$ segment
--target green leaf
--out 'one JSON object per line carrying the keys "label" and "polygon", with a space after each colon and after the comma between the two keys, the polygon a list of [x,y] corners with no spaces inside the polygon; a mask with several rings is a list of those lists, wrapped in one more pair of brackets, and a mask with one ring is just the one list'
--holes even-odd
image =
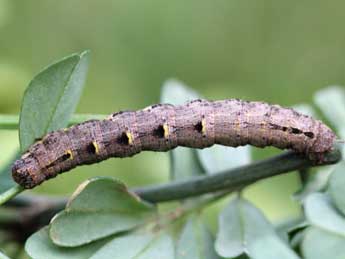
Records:
{"label": "green leaf", "polygon": [[149,259],[157,258],[162,259],[175,259],[174,252],[174,245],[171,236],[166,233],[162,232],[155,233],[145,232],[130,233],[125,235],[118,236],[114,236],[99,240],[83,246],[75,247],[59,247],[50,241],[48,227],[46,227],[31,236],[27,241],[25,247],[27,253],[34,259],[63,259],[67,258],[72,259]]}
{"label": "green leaf", "polygon": [[123,236],[116,238],[109,242],[101,249],[90,258],[92,259],[153,259],[157,258],[162,259],[175,259],[175,253],[173,240],[169,234],[162,232],[154,234],[150,233],[144,233],[132,234]]}
{"label": "green leaf", "polygon": [[0,259],[10,259],[10,258],[0,251]]}
{"label": "green leaf", "polygon": [[187,102],[192,100],[201,98],[201,96],[195,91],[187,86],[183,83],[179,81],[174,79],[170,79],[165,82],[162,87],[161,93],[161,97],[160,99],[161,103],[169,103],[175,105],[181,105]]}
{"label": "green leaf", "polygon": [[303,241],[305,234],[305,229],[302,230],[298,232],[294,235],[291,237],[290,241],[290,245],[294,250],[298,249],[301,245],[301,244]]}
{"label": "green leaf", "polygon": [[49,227],[44,227],[44,228],[35,233],[27,240],[25,245],[25,249],[29,256],[34,259],[69,259],[82,259],[91,258],[93,254],[106,244],[109,239],[100,240],[100,241],[93,242],[87,245],[74,248],[70,248],[60,247],[56,246],[49,238]]}
{"label": "green leaf", "polygon": [[201,164],[208,174],[213,174],[226,171],[236,167],[242,166],[250,163],[251,159],[251,148],[249,145],[235,148],[218,145],[214,145],[214,146],[200,150],[201,149],[197,150],[197,151]]}
{"label": "green leaf", "polygon": [[343,160],[342,162],[336,165],[333,173],[330,178],[329,185],[329,192],[332,199],[338,209],[345,215],[345,199],[344,195],[345,177],[345,163]]}
{"label": "green leaf", "polygon": [[329,232],[316,227],[312,227],[307,229],[301,247],[302,253],[305,259],[345,259],[345,241],[344,237]]}
{"label": "green leaf", "polygon": [[238,198],[231,202],[221,213],[219,219],[219,227],[218,234],[215,245],[216,250],[218,254],[224,257],[235,257],[245,252],[253,259],[274,259],[278,258],[283,259],[294,259],[299,258],[292,249],[289,248],[278,236],[273,227],[259,210],[247,201],[241,198]]}
{"label": "green leaf", "polygon": [[81,184],[68,203],[65,210],[53,218],[50,229],[50,236],[54,243],[58,245],[70,247],[82,245],[118,232],[130,230],[151,220],[156,215],[156,211],[155,207],[141,201],[139,197],[128,191],[125,185],[110,177],[96,177]]}
{"label": "green leaf", "polygon": [[288,219],[281,222],[275,226],[276,231],[280,238],[287,243],[289,243],[289,241],[295,235],[299,232],[304,229],[308,226],[308,223],[303,219],[305,218],[289,218]]}
{"label": "green leaf", "polygon": [[200,175],[204,174],[204,171],[200,164],[198,159],[197,156],[196,150],[188,148],[182,147],[178,147],[170,152],[169,151],[170,155],[171,177],[175,180],[184,180],[194,176]]}
{"label": "green leaf", "polygon": [[214,240],[211,234],[206,227],[202,221],[199,215],[191,215],[188,219],[184,227],[180,236],[177,244],[176,255],[176,259],[216,259],[220,258],[216,253],[214,249]]}
{"label": "green leaf", "polygon": [[318,171],[314,174],[310,176],[306,185],[299,191],[294,194],[293,197],[298,200],[302,202],[304,201],[306,197],[312,193],[316,192],[320,192],[325,190],[328,184],[329,179],[333,172],[336,166],[332,165],[330,166],[324,166],[318,169]]}
{"label": "green leaf", "polygon": [[89,55],[87,51],[80,54],[74,54],[59,61],[46,68],[33,78],[24,94],[20,115],[19,130],[19,134],[22,153],[37,139],[41,137],[46,133],[66,126],[78,103],[86,77],[88,66]]}
{"label": "green leaf", "polygon": [[345,237],[345,219],[336,209],[332,203],[331,199],[326,194],[320,193],[313,193],[307,197],[304,203],[305,214],[308,221],[313,225],[326,230],[337,234],[341,236]]}
{"label": "green leaf", "polygon": [[[182,147],[177,147],[177,148],[169,152],[171,160],[171,178],[175,180],[182,180],[187,179],[194,176],[203,174],[204,171],[199,162],[197,156],[196,150],[188,148]],[[163,103],[169,103],[175,105],[180,105],[192,100],[200,98],[197,92],[196,92],[185,85],[183,83],[173,79],[170,79],[164,83],[162,88],[160,101]]]}
{"label": "green leaf", "polygon": [[306,115],[316,118],[316,113],[314,109],[311,105],[302,103],[303,104],[298,104],[293,106],[292,108],[297,111],[305,115]]}
{"label": "green leaf", "polygon": [[[314,100],[315,104],[319,107],[328,120],[340,131],[338,132],[344,134],[345,126],[345,93],[344,88],[336,86],[332,86],[319,91],[314,95]],[[344,138],[345,135],[341,135],[340,137]]]}

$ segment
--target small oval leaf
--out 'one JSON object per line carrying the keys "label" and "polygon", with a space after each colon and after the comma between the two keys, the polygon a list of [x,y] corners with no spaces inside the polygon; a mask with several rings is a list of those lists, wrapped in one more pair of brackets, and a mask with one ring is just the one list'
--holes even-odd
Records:
{"label": "small oval leaf", "polygon": [[10,258],[0,251],[0,259],[10,259]]}
{"label": "small oval leaf", "polygon": [[182,231],[177,243],[176,255],[176,259],[218,259],[220,258],[216,253],[214,249],[214,240],[211,233],[208,230],[202,221],[199,215],[191,215],[188,219],[182,230]]}
{"label": "small oval leaf", "polygon": [[111,240],[103,247],[93,255],[90,259],[153,259],[157,258],[162,259],[175,259],[174,245],[171,236],[166,233],[163,232],[154,234],[150,233],[137,233],[115,237]]}
{"label": "small oval leaf", "polygon": [[236,167],[242,166],[250,163],[251,159],[251,147],[248,145],[241,147],[234,148],[218,145],[214,145],[214,146],[200,150],[199,148],[197,151],[198,156],[203,167],[208,174],[213,174],[226,171]]}
{"label": "small oval leaf", "polygon": [[42,71],[31,81],[24,94],[21,109],[19,127],[19,132],[21,151],[24,152],[36,139],[41,137],[46,133],[66,126],[78,103],[83,87],[85,81],[88,68],[88,59],[89,53],[86,51],[79,54],[74,54],[59,61],[49,66]]}
{"label": "small oval leaf", "polygon": [[313,193],[306,198],[304,203],[305,213],[307,220],[313,225],[345,237],[345,218],[337,211],[332,202],[330,198],[326,194],[320,193]]}
{"label": "small oval leaf", "polygon": [[278,258],[283,259],[295,259],[299,258],[292,249],[289,248],[278,236],[273,227],[259,210],[247,201],[239,198],[231,202],[221,213],[219,219],[219,230],[215,245],[217,253],[224,257],[235,257],[245,252],[251,259],[274,259]]}
{"label": "small oval leaf", "polygon": [[324,166],[319,168],[315,174],[310,175],[310,177],[307,182],[300,191],[297,192],[292,196],[296,199],[301,202],[302,202],[311,194],[315,192],[321,192],[325,190],[327,186],[330,177],[335,169],[335,168],[334,164],[330,166]]}
{"label": "small oval leaf", "polygon": [[345,215],[345,199],[344,195],[345,177],[345,162],[343,161],[337,165],[336,164],[335,169],[330,178],[329,185],[329,192],[333,201],[339,210]]}
{"label": "small oval leaf", "polygon": [[67,259],[84,259],[89,258],[98,250],[107,243],[107,239],[98,241],[87,245],[74,248],[65,248],[56,246],[49,238],[49,227],[45,227],[40,230],[29,237],[25,245],[25,249],[29,256],[34,259]]}
{"label": "small oval leaf", "polygon": [[128,191],[124,185],[115,179],[108,177],[98,177],[89,180],[81,184],[68,203],[65,210],[57,215],[52,220],[50,230],[50,236],[54,243],[61,246],[71,247],[85,244],[121,231],[126,231],[145,223],[151,219],[156,215],[156,208],[148,203],[141,201],[139,197]]}
{"label": "small oval leaf", "polygon": [[336,234],[332,233],[316,227],[312,227],[307,229],[301,246],[301,249],[305,259],[345,259],[345,238]]}
{"label": "small oval leaf", "polygon": [[[314,100],[315,104],[319,107],[328,120],[338,129],[339,133],[345,131],[345,92],[343,87],[336,86],[332,86],[318,91],[314,96]],[[345,135],[340,137],[344,138]]]}

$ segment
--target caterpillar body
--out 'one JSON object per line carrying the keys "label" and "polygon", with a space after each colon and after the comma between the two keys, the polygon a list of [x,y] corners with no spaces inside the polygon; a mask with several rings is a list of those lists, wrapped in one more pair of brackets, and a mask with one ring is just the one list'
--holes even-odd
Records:
{"label": "caterpillar body", "polygon": [[48,179],[54,177],[79,165],[95,163],[111,157],[128,157],[145,150],[156,151],[167,151],[179,146],[194,148],[204,148],[217,144],[235,147],[248,144],[260,147],[272,146],[282,149],[290,149],[318,159],[326,152],[331,150],[336,137],[332,130],[320,121],[299,113],[292,109],[260,102],[251,102],[234,99],[218,101],[210,101],[198,99],[177,107],[169,104],[157,104],[138,111],[124,111],[112,114],[107,119],[86,121],[68,128],[51,132],[35,143],[28,150],[12,167],[12,174],[15,181],[26,188],[33,188]]}

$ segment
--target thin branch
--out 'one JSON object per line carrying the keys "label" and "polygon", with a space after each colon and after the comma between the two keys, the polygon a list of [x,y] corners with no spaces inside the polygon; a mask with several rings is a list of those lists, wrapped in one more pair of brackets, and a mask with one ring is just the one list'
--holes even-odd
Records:
{"label": "thin branch", "polygon": [[[196,177],[189,180],[142,188],[133,190],[143,199],[152,202],[162,202],[183,199],[211,192],[223,190],[234,190],[239,188],[239,186],[245,186],[262,179],[304,168],[314,166],[312,161],[298,154],[291,152],[284,152],[286,153],[264,160],[260,161],[224,172],[205,176]],[[335,149],[324,156],[324,160],[322,165],[337,163],[341,158],[341,152],[337,149]]]}
{"label": "thin branch", "polygon": [[[18,115],[14,115],[0,114],[0,130],[15,130],[19,128],[19,117]],[[71,125],[79,123],[87,120],[94,119],[102,119],[106,118],[106,115],[94,114],[74,114],[70,120],[69,125]]]}
{"label": "thin branch", "polygon": [[0,205],[6,202],[14,197],[20,193],[24,190],[24,188],[18,185],[16,185],[14,186],[6,191],[7,192],[1,193],[0,198]]}

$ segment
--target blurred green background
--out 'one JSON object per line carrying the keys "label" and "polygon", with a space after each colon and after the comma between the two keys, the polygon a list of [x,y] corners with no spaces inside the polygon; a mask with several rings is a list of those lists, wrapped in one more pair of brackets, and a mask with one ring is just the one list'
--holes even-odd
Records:
{"label": "blurred green background", "polygon": [[[344,1],[299,0],[285,1],[268,0],[262,1],[236,0],[212,1],[108,1],[74,0],[66,1],[38,0],[34,1],[0,0],[0,113],[18,113],[22,95],[31,78],[46,65],[71,53],[87,49],[92,51],[91,65],[86,87],[78,108],[79,113],[102,113],[107,114],[123,109],[138,109],[159,101],[160,88],[165,80],[172,77],[183,81],[210,99],[241,98],[252,100],[260,100],[287,105],[310,101],[315,90],[333,84],[345,85],[345,60]],[[80,182],[93,175],[112,175],[121,179],[131,186],[159,183],[168,180],[169,162],[167,153],[150,153],[146,152],[129,159],[112,159],[97,165],[87,166],[76,169],[78,173],[66,174],[37,188],[36,192],[54,194],[70,194]],[[279,220],[289,215],[298,213],[298,206],[290,197],[299,187],[298,176],[291,174],[266,180],[249,188],[246,195],[267,213],[271,219]],[[18,142],[17,131],[0,131],[0,164],[4,163],[15,151]],[[256,152],[258,157],[267,155],[267,151]]]}

